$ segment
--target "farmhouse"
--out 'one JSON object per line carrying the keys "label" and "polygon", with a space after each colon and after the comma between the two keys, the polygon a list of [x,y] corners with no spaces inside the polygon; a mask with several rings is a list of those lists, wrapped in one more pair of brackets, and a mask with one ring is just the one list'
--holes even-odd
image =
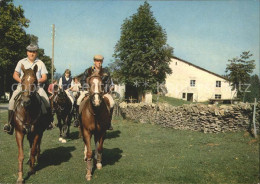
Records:
{"label": "farmhouse", "polygon": [[184,60],[177,57],[173,57],[170,66],[172,70],[172,74],[167,76],[165,84],[168,91],[166,95],[167,96],[185,100],[195,102],[200,102],[207,101],[210,99],[233,99],[236,95],[236,91],[231,89],[232,87],[226,78],[202,68]]}

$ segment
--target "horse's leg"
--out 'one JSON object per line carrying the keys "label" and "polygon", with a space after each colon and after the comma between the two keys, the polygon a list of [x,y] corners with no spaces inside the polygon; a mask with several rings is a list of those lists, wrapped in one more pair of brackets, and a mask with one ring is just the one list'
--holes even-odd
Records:
{"label": "horse's leg", "polygon": [[58,124],[56,125],[59,127],[60,133],[59,137],[59,141],[62,141],[62,130],[61,117],[57,115]]}
{"label": "horse's leg", "polygon": [[67,136],[69,136],[70,132],[70,127],[72,119],[72,114],[70,114],[68,118],[68,125]]}
{"label": "horse's leg", "polygon": [[97,138],[95,135],[95,145],[96,143],[95,147],[96,146],[95,152],[96,166],[98,170],[102,169],[102,159],[103,147],[104,137],[105,133],[102,133],[102,134],[98,136],[97,134]]}
{"label": "horse's leg", "polygon": [[29,157],[27,162],[28,166],[30,164],[31,150],[33,141],[31,135],[32,134],[27,134],[27,140],[28,138],[30,148],[29,153]]}
{"label": "horse's leg", "polygon": [[62,137],[61,141],[62,143],[66,143],[67,142],[65,138],[66,138],[67,126],[67,117],[63,118],[62,119],[63,122],[61,126],[62,134],[61,132]]}
{"label": "horse's leg", "polygon": [[91,140],[91,136],[92,136],[90,132],[91,131],[89,131],[85,129],[83,129],[83,138],[85,145],[85,149],[84,154],[85,152],[85,156],[84,158],[86,162],[87,160],[87,169],[86,178],[89,182],[91,180],[92,172],[92,157]]}
{"label": "horse's leg", "polygon": [[23,183],[23,163],[24,157],[23,148],[23,144],[24,134],[22,132],[16,131],[15,130],[16,134],[16,140],[18,147],[18,176],[17,183]]}
{"label": "horse's leg", "polygon": [[37,151],[38,147],[37,149],[38,145],[39,140],[40,142],[40,137],[42,137],[38,134],[36,134],[33,139],[33,142],[31,150],[30,163],[30,167],[31,171],[30,169],[30,174],[34,174],[35,172],[34,167],[35,161],[35,157],[37,153],[38,149]]}
{"label": "horse's leg", "polygon": [[36,150],[37,148],[36,153],[36,159],[35,164],[38,164],[39,160],[40,153],[40,149],[41,141],[43,134],[44,133],[39,134],[39,139],[37,143],[37,147]]}

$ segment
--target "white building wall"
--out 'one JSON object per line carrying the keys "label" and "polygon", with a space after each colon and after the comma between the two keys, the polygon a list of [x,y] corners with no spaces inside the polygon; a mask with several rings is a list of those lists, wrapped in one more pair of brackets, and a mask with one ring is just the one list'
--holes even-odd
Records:
{"label": "white building wall", "polygon": [[125,96],[125,85],[123,84],[115,84],[114,89],[115,92],[119,93],[120,97],[120,98],[124,98]]}
{"label": "white building wall", "polygon": [[[165,96],[175,97],[175,98],[187,100],[187,93],[193,93],[193,101],[198,102],[208,101],[208,99],[215,99],[215,94],[221,95],[221,99],[230,99],[234,97],[235,91],[232,91],[232,87],[230,86],[229,82],[225,80],[225,79],[213,74],[198,68],[190,64],[175,58],[173,58],[170,66],[172,70],[172,74],[167,76],[166,81],[166,85],[168,92]],[[190,81],[195,79],[195,87],[190,86]],[[221,87],[216,87],[216,81],[221,81]],[[185,98],[182,98],[184,93],[186,94]]]}

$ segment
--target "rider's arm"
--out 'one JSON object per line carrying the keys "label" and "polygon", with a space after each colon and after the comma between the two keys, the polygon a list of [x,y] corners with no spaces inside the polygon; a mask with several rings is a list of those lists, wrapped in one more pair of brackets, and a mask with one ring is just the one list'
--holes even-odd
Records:
{"label": "rider's arm", "polygon": [[19,72],[15,71],[14,70],[13,77],[18,83],[21,83],[20,75]]}
{"label": "rider's arm", "polygon": [[62,88],[62,76],[59,80],[58,86],[60,87],[58,88]]}
{"label": "rider's arm", "polygon": [[112,78],[110,78],[110,82],[109,91],[113,91],[114,89],[114,84]]}
{"label": "rider's arm", "polygon": [[54,94],[52,92],[54,84],[50,84],[48,88],[48,92],[51,94]]}
{"label": "rider's arm", "polygon": [[44,83],[47,79],[47,75],[46,74],[42,74],[40,80],[39,78],[38,83]]}
{"label": "rider's arm", "polygon": [[80,81],[80,82],[83,87],[86,82],[86,80],[88,76],[88,70],[86,69],[83,75],[81,80]]}

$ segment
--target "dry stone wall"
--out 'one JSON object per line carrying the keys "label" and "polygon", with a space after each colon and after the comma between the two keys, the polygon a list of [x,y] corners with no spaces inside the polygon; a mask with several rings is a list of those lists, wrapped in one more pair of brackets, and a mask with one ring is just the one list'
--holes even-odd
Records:
{"label": "dry stone wall", "polygon": [[[127,103],[123,102],[119,104],[121,115],[125,118],[131,119],[137,121],[141,123],[149,123],[162,125],[163,127],[167,127],[176,129],[187,130],[200,131],[206,133],[215,133],[232,131],[247,130],[251,130],[253,127],[252,119],[253,115],[253,105],[246,103],[240,103],[236,105],[223,105],[219,106],[215,105],[195,104],[186,105],[175,107],[168,104],[159,104],[158,106],[155,104],[147,104]],[[256,122],[257,130],[259,126],[259,115],[260,103],[259,101],[257,107]]]}

